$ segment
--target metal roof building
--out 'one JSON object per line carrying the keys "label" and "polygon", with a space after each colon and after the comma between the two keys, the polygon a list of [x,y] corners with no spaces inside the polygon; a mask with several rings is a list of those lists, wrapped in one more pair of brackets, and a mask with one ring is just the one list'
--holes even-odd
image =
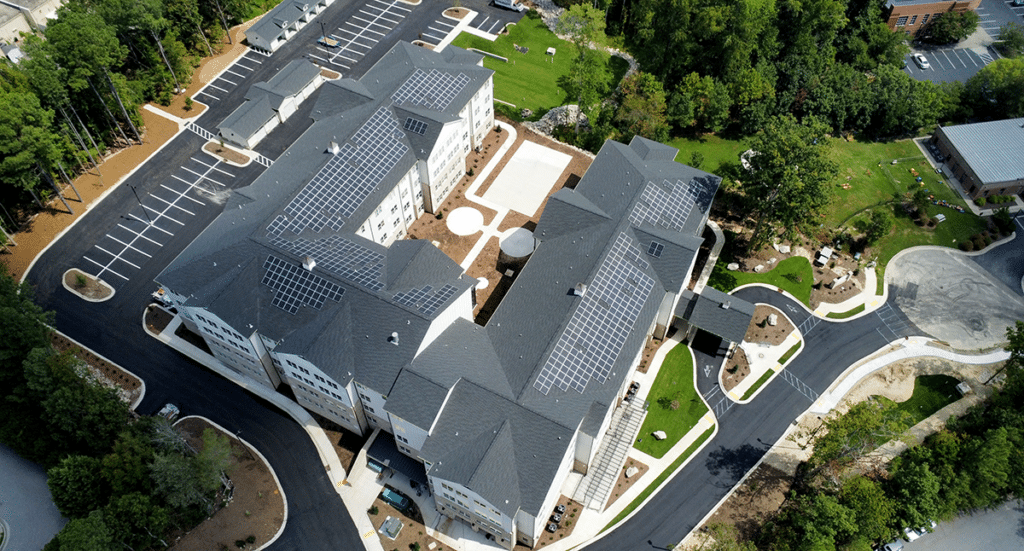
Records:
{"label": "metal roof building", "polygon": [[1019,194],[1024,188],[1024,156],[1021,151],[1024,146],[1024,118],[942,127],[938,127],[931,139],[938,147],[944,161],[942,169],[945,174],[958,180],[963,191],[972,197],[986,197],[992,195]]}

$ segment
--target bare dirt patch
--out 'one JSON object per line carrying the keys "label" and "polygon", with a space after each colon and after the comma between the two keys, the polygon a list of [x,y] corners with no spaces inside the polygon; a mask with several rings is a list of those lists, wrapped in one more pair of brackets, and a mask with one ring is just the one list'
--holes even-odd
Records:
{"label": "bare dirt patch", "polygon": [[467,8],[460,8],[449,8],[443,11],[444,15],[451,18],[460,20],[470,13]]}
{"label": "bare dirt patch", "polygon": [[337,79],[341,78],[341,74],[327,69],[321,69],[320,73],[324,78],[331,79]]}
{"label": "bare dirt patch", "polygon": [[[755,343],[766,343],[772,345],[780,345],[795,328],[791,322],[777,308],[762,304],[755,306],[755,311],[750,325],[744,337],[744,341]],[[768,317],[773,314],[777,315],[777,323],[774,327],[768,324]]]}
{"label": "bare dirt patch", "polygon": [[339,459],[339,461],[347,473],[351,472],[352,467],[356,457],[372,433],[368,433],[362,436],[351,432],[331,421],[314,413],[312,414],[329,439]]}
{"label": "bare dirt patch", "polygon": [[[606,506],[606,511],[613,504],[647,473],[649,469],[647,465],[629,457],[619,473],[616,484],[613,488],[612,494]],[[638,468],[638,472],[630,477],[626,477],[626,471],[632,467]]]}
{"label": "bare dirt patch", "polygon": [[152,304],[147,307],[145,314],[145,325],[148,330],[155,335],[158,335],[170,324],[174,317],[173,314],[154,304]]}
{"label": "bare dirt patch", "polygon": [[746,378],[750,373],[750,369],[749,362],[745,353],[742,349],[737,347],[724,366],[725,371],[722,378],[724,391],[730,391]]}
{"label": "bare dirt patch", "polygon": [[203,146],[203,150],[224,160],[225,161],[232,162],[240,165],[244,165],[250,161],[249,157],[228,147],[223,147],[218,143],[212,142],[208,142]]}
{"label": "bare dirt patch", "polygon": [[[234,486],[232,498],[228,505],[220,509],[211,517],[177,540],[171,548],[177,551],[205,551],[236,548],[234,543],[254,535],[255,541],[252,548],[264,545],[278,533],[284,521],[284,499],[268,465],[249,449],[240,444],[234,435],[218,431],[229,439],[231,447],[231,459],[227,472]],[[218,430],[204,420],[197,418],[187,418],[176,424],[176,428],[197,451],[202,449],[202,433],[207,428]]]}
{"label": "bare dirt patch", "polygon": [[731,497],[716,510],[705,525],[728,524],[736,527],[742,540],[750,541],[756,534],[762,523],[782,505],[792,484],[792,475],[767,463],[762,463],[747,479]]}
{"label": "bare dirt patch", "polygon": [[76,269],[70,269],[64,275],[64,283],[81,295],[94,300],[100,300],[108,298],[113,294],[113,290],[109,287],[102,284],[94,277],[86,273]]}
{"label": "bare dirt patch", "polygon": [[[475,318],[481,312],[492,296],[496,296],[498,301],[502,295],[501,290],[501,281],[505,276],[498,271],[499,254],[500,250],[498,237],[491,237],[467,271],[468,275],[474,278],[487,278],[488,284],[486,288],[476,290],[476,297],[477,303],[473,313]],[[500,295],[493,295],[497,289]]]}
{"label": "bare dirt patch", "polygon": [[[815,284],[812,288],[810,300],[812,309],[823,303],[837,304],[851,298],[863,292],[867,277],[856,261],[846,255],[841,255],[838,261],[831,262],[825,266],[814,266],[814,273]],[[856,272],[844,283],[832,287],[833,281],[850,272]]]}

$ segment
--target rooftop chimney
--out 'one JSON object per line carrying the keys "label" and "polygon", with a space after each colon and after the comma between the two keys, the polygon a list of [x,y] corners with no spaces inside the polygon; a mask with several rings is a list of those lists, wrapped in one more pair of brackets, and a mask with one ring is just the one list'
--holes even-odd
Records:
{"label": "rooftop chimney", "polygon": [[312,271],[316,265],[315,260],[310,256],[306,256],[303,263],[303,267],[309,271]]}
{"label": "rooftop chimney", "polygon": [[393,332],[389,338],[388,337],[388,342],[396,346],[400,345],[399,344],[399,336],[397,332]]}

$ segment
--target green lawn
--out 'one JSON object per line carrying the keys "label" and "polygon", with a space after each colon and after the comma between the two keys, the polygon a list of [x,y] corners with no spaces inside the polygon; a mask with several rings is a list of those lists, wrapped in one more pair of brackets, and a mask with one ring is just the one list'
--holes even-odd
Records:
{"label": "green lawn", "polygon": [[675,161],[689,165],[692,154],[699,151],[704,157],[704,161],[700,168],[708,172],[715,173],[719,171],[719,167],[723,164],[735,164],[739,162],[739,156],[748,149],[746,140],[729,140],[713,135],[709,135],[699,138],[674,138],[667,144],[680,150]]}
{"label": "green lawn", "polygon": [[762,283],[784,289],[809,307],[810,294],[813,283],[813,271],[809,261],[803,257],[791,257],[782,261],[775,267],[767,272],[757,273],[735,272],[726,270],[727,263],[732,262],[732,256],[727,254],[725,247],[707,283],[714,288],[724,292],[728,292],[741,285],[753,283]]}
{"label": "green lawn", "polygon": [[[464,48],[474,48],[508,58],[508,63],[485,55],[484,66],[495,71],[494,80],[494,93],[496,99],[513,104],[520,108],[529,108],[536,114],[541,114],[554,107],[576,102],[568,97],[564,85],[574,54],[574,46],[552,34],[535,11],[531,11],[518,24],[508,26],[509,34],[501,36],[493,42],[467,33],[460,34],[451,44]],[[600,51],[603,69],[600,76],[611,91],[628,69],[625,61]],[[514,49],[514,44],[530,49],[524,54]],[[549,47],[556,48],[556,55],[552,56],[546,53]]]}
{"label": "green lawn", "polygon": [[[896,404],[898,410],[908,413],[912,419],[910,426],[914,425],[930,416],[940,409],[961,398],[956,388],[960,381],[952,377],[944,375],[925,375],[916,378],[913,394],[908,400]],[[889,401],[885,397],[875,396],[878,400]]]}
{"label": "green lawn", "polygon": [[606,526],[602,530],[603,533],[623,519],[643,503],[644,500],[667,480],[670,475],[680,468],[681,465],[702,445],[708,440],[715,430],[714,425],[708,429],[690,446],[666,469],[636,498]]}
{"label": "green lawn", "polygon": [[[634,444],[635,448],[654,457],[660,458],[676,444],[700,419],[708,410],[699,396],[694,385],[693,362],[691,352],[686,344],[678,344],[668,353],[659,371],[648,397],[650,404],[647,415],[639,434],[638,442]],[[665,431],[668,436],[665,440],[658,441],[650,434],[660,430]]]}

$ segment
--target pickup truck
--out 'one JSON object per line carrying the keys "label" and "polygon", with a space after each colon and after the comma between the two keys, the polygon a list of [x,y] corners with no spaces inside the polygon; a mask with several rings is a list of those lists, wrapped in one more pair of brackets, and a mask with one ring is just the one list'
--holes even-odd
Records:
{"label": "pickup truck", "polygon": [[340,45],[340,41],[334,38],[325,35],[320,37],[317,42],[322,45],[329,48],[336,48]]}

